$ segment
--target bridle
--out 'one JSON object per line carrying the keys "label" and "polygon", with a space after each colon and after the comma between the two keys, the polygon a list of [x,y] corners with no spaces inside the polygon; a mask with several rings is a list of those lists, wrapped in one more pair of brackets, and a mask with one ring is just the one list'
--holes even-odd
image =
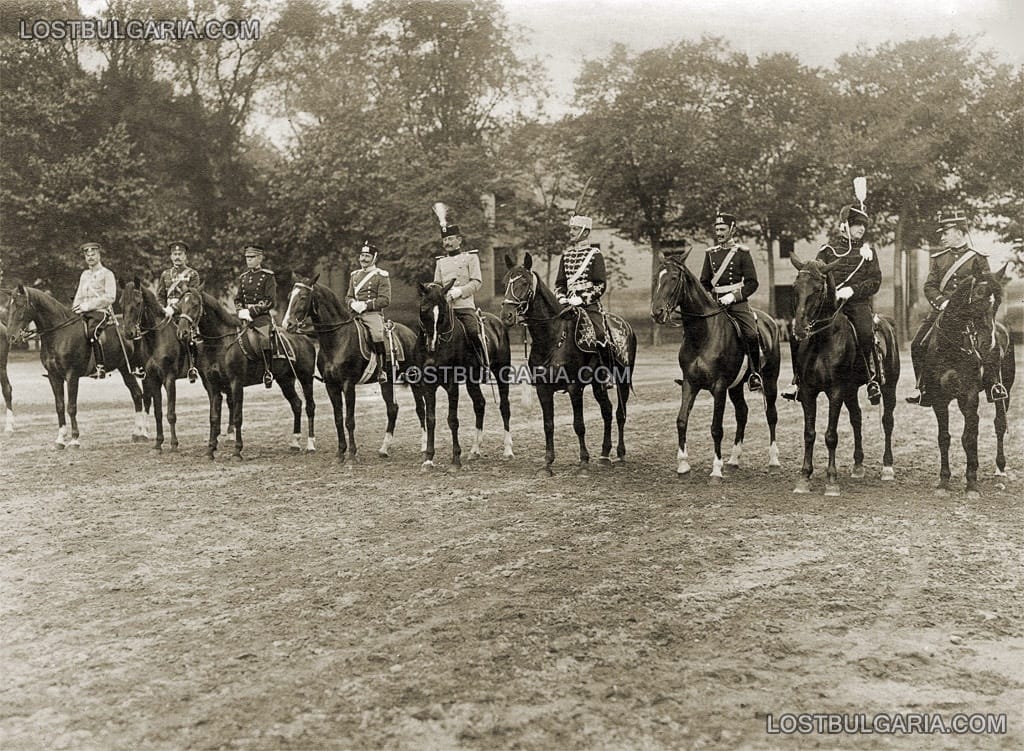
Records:
{"label": "bridle", "polygon": [[[25,325],[35,317],[37,310],[26,290],[24,297],[26,310],[31,312],[31,315],[26,315],[25,320],[16,332],[9,332],[9,335],[13,341],[26,342],[32,337],[37,338],[50,334],[60,329],[71,325],[81,320],[80,316],[71,316],[55,326],[45,329],[37,329],[33,332],[30,332],[25,329]],[[19,295],[16,293],[11,293],[11,305],[15,305]],[[10,313],[8,313],[8,320],[10,320]]]}
{"label": "bridle", "polygon": [[289,317],[289,324],[294,323],[296,330],[309,322],[317,333],[329,333],[338,330],[344,326],[354,323],[354,316],[337,322],[321,323],[311,320],[311,316],[320,317],[313,286],[300,282],[295,282],[292,287],[308,291],[305,307],[301,316],[293,318]]}
{"label": "bridle", "polygon": [[524,274],[518,274],[509,277],[505,290],[505,296],[501,304],[506,304],[513,305],[516,318],[514,325],[525,325],[526,312],[530,307],[535,298],[539,279],[535,271],[530,270],[530,289],[528,295],[522,298],[516,295],[514,287],[514,282],[524,279]]}
{"label": "bridle", "polygon": [[[802,334],[804,339],[808,339],[830,328],[842,309],[842,304],[838,305],[830,316],[821,316],[827,301],[829,287],[827,274],[814,269],[803,268],[797,272],[797,276],[804,274],[814,277],[815,281],[820,280],[824,283],[821,289],[815,291],[818,301],[808,323],[805,324]],[[798,333],[794,325],[794,337]]]}
{"label": "bridle", "polygon": [[[447,344],[452,340],[455,328],[455,317],[453,308],[450,301],[446,300],[447,312],[450,325],[447,331],[442,334],[437,327],[439,317],[435,315],[433,323],[433,334],[429,337],[428,344],[428,351],[432,351],[436,350],[438,340]],[[422,309],[421,307],[420,329],[425,339],[427,339],[428,329],[424,324],[422,318]],[[426,286],[444,288],[440,284],[433,282]],[[440,310],[440,305],[434,307]]]}
{"label": "bridle", "polygon": [[[150,314],[145,305],[145,298],[141,289],[136,289],[133,291],[139,296],[139,305],[140,311],[138,317],[138,332],[134,335],[130,337],[133,341],[137,341],[143,338],[146,334],[158,331],[165,327],[171,323],[171,318],[165,317],[162,320],[147,328],[145,324],[145,317]],[[126,321],[125,326],[126,332],[130,327]]]}
{"label": "bridle", "polygon": [[683,326],[682,318],[707,319],[725,313],[727,309],[724,305],[719,305],[713,310],[703,313],[697,313],[683,310],[681,297],[684,284],[685,267],[679,262],[666,260],[662,263],[663,268],[659,274],[659,278],[664,274],[670,273],[669,268],[675,269],[672,275],[673,287],[667,297],[668,306],[672,311],[672,315],[679,315],[674,322],[671,317],[664,325],[675,328]]}

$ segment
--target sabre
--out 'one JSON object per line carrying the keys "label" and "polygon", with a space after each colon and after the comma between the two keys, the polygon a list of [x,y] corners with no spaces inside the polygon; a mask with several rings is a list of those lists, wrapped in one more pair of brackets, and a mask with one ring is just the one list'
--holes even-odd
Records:
{"label": "sabre", "polygon": [[590,175],[586,181],[582,190],[578,197],[573,209],[573,215],[576,215],[579,211],[586,195],[587,191],[593,180],[594,175]]}

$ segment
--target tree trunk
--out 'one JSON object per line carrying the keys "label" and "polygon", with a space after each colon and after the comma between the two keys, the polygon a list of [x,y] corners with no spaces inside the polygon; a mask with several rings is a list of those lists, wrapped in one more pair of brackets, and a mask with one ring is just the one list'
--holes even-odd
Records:
{"label": "tree trunk", "polygon": [[776,310],[776,295],[775,272],[774,249],[774,235],[770,228],[770,220],[766,219],[764,225],[765,229],[763,235],[766,243],[768,266],[768,313],[773,317],[778,317]]}
{"label": "tree trunk", "polygon": [[903,342],[908,341],[906,310],[904,295],[903,270],[905,217],[909,211],[908,207],[905,202],[901,209],[895,233],[895,243],[893,265],[893,283],[894,287],[893,302],[893,317],[896,323],[898,339]]}
{"label": "tree trunk", "polygon": [[[658,280],[658,276],[660,269],[660,260],[661,256],[660,245],[660,238],[651,238],[652,263],[651,272],[651,292],[650,299],[653,300]],[[650,336],[649,341],[652,346],[660,346],[662,337],[661,327],[652,321],[650,323]]]}

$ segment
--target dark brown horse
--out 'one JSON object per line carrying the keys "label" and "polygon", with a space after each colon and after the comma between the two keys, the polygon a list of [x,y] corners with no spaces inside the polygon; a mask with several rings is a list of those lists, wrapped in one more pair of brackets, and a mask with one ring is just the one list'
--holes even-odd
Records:
{"label": "dark brown horse", "polygon": [[[415,364],[413,359],[416,335],[408,326],[394,322],[393,336],[398,339],[406,358],[400,365],[379,363],[370,371],[370,361],[360,347],[358,324],[348,308],[331,289],[318,283],[318,275],[310,280],[296,282],[293,286],[283,324],[288,331],[298,331],[310,321],[320,344],[323,365],[322,372],[325,386],[331,399],[338,438],[338,461],[344,462],[347,454],[354,461],[356,457],[355,421],[356,387],[361,382],[376,381],[381,368],[389,367],[386,381],[380,384],[387,411],[387,422],[383,443],[377,454],[383,457],[389,456],[399,408],[394,396],[394,380]],[[422,400],[416,398],[416,409],[421,426],[425,428]]]}
{"label": "dark brown horse", "polygon": [[956,400],[965,421],[961,440],[966,456],[966,493],[969,498],[980,498],[977,479],[978,460],[979,393],[984,389],[983,364],[991,348],[996,342],[993,298],[1001,296],[1000,284],[991,277],[981,281],[971,277],[961,282],[948,298],[948,303],[937,317],[928,336],[922,370],[924,386],[931,400],[938,427],[938,442],[941,461],[938,493],[949,493],[950,484],[949,449],[951,441],[949,430],[949,401]]}
{"label": "dark brown horse", "polygon": [[[729,465],[738,468],[749,413],[742,388],[750,372],[743,340],[724,307],[705,290],[696,276],[684,264],[691,250],[681,253],[664,258],[652,300],[651,315],[656,324],[667,324],[674,313],[680,314],[683,333],[678,359],[683,378],[676,381],[681,387],[681,403],[676,422],[678,438],[677,473],[683,476],[691,471],[686,443],[688,422],[697,394],[702,390],[710,391],[714,400],[711,430],[714,447],[714,457],[709,482],[714,485],[723,481],[721,444],[724,436],[723,420],[727,393],[734,406],[736,417],[736,430]],[[769,436],[768,467],[780,467],[776,435],[777,416],[776,403],[780,358],[778,325],[765,312],[755,311],[759,336],[765,351],[761,372]]]}
{"label": "dark brown horse", "polygon": [[[424,402],[426,437],[423,453],[425,469],[434,466],[436,414],[436,391],[439,386],[448,394],[448,423],[452,437],[452,465],[456,470],[461,467],[461,448],[458,438],[459,421],[458,416],[459,384],[464,383],[474,405],[476,431],[470,453],[472,459],[480,456],[486,403],[481,387],[487,374],[470,342],[466,331],[446,297],[455,281],[443,285],[439,283],[420,284],[420,330],[416,339],[415,359],[420,369],[417,375],[410,373],[410,380]],[[483,322],[491,374],[497,383],[499,406],[505,432],[503,456],[507,459],[514,457],[510,432],[509,379],[511,360],[508,333],[495,316],[483,313]]]}
{"label": "dark brown horse", "polygon": [[164,444],[163,407],[163,392],[166,392],[166,416],[170,434],[169,450],[178,450],[179,443],[176,433],[176,380],[186,374],[188,365],[187,344],[180,342],[172,319],[166,317],[154,293],[137,278],[122,288],[122,306],[124,310],[124,332],[134,343],[134,358],[146,374],[142,384],[144,391],[152,400],[156,429],[155,450],[161,450]]}
{"label": "dark brown horse", "polygon": [[[93,351],[86,328],[86,321],[50,295],[37,289],[20,285],[12,293],[8,316],[8,332],[11,337],[17,337],[29,322],[34,322],[41,345],[40,358],[46,370],[54,396],[58,422],[56,445],[59,449],[80,447],[80,436],[77,419],[79,380],[94,369]],[[102,330],[100,340],[107,369],[118,369],[130,393],[135,410],[135,425],[132,438],[135,442],[147,440],[141,388],[130,370],[131,366],[125,357],[125,349],[131,356],[131,342],[119,341],[115,323]],[[69,417],[71,424],[71,436],[68,440],[66,421]],[[65,403],[65,383],[67,392]]]}
{"label": "dark brown horse", "polygon": [[[996,467],[995,475],[1001,477],[1006,475],[1006,460],[1004,450],[1004,438],[1007,431],[1007,415],[1010,394],[1015,381],[1016,367],[1014,342],[1007,327],[997,321],[994,325],[994,342],[995,348],[994,357],[998,362],[999,373],[988,373],[986,378],[986,382],[1001,381],[1007,393],[1007,399],[995,399],[995,414],[994,425],[997,442]],[[1006,263],[998,272],[993,274],[993,280],[999,288],[993,288],[992,305],[993,320],[1002,301],[1004,287],[1009,280]]]}
{"label": "dark brown horse", "polygon": [[[258,351],[248,356],[243,348],[243,338],[249,333],[240,326],[237,316],[209,293],[188,289],[181,296],[178,304],[180,313],[177,328],[178,338],[185,339],[196,334],[198,339],[197,366],[210,401],[210,428],[207,458],[213,459],[218,446],[223,398],[227,396],[230,412],[229,423],[235,430],[235,444],[233,458],[241,459],[244,387],[263,382],[264,364]],[[314,343],[309,337],[279,332],[282,352],[288,354],[288,358],[274,358],[271,362],[272,373],[293,411],[293,433],[290,447],[292,451],[300,451],[303,399],[297,395],[295,384],[300,382],[304,395],[308,426],[307,452],[315,451],[313,382],[318,359]]]}
{"label": "dark brown horse", "polygon": [[[837,262],[829,264],[816,260],[800,261],[795,254],[789,257],[798,271],[794,287],[796,306],[793,334],[799,345],[795,367],[800,385],[799,396],[804,411],[804,456],[800,479],[794,489],[795,493],[809,493],[813,466],[817,396],[823,392],[829,400],[829,413],[825,441],[829,453],[825,492],[826,497],[840,495],[835,455],[838,442],[838,423],[844,404],[847,409],[854,439],[854,465],[850,475],[855,478],[863,477],[862,415],[857,394],[862,381],[855,330],[836,300],[836,287],[831,272]],[[890,321],[876,316],[875,327],[884,349],[881,359],[882,423],[884,434],[884,449],[881,479],[888,482],[895,479],[892,448],[893,414],[900,371],[899,348],[894,328]]]}
{"label": "dark brown horse", "polygon": [[606,361],[596,352],[583,352],[576,344],[576,329],[584,312],[562,306],[532,267],[532,257],[528,252],[519,266],[505,256],[508,270],[503,281],[504,293],[501,312],[501,321],[507,328],[525,323],[530,333],[532,345],[529,357],[529,368],[542,410],[546,445],[544,475],[551,476],[554,459],[554,393],[566,390],[573,410],[574,427],[579,443],[581,471],[585,471],[590,459],[585,440],[583,393],[588,384],[601,410],[604,427],[600,462],[611,462],[612,404],[608,393],[610,384],[616,387],[617,403],[615,414],[618,431],[616,460],[625,461],[624,431],[637,344],[635,335],[623,321],[627,332],[627,364],[616,366]]}

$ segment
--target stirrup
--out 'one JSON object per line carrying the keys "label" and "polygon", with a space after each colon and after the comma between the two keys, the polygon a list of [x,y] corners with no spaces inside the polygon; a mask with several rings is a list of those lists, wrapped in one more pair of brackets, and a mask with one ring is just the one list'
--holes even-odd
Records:
{"label": "stirrup", "polygon": [[915,388],[913,392],[905,398],[905,402],[912,404],[920,404],[922,399],[923,394],[919,388]]}
{"label": "stirrup", "polygon": [[143,381],[146,377],[146,371],[140,366],[138,366],[131,371],[131,375]]}
{"label": "stirrup", "polygon": [[274,380],[273,374],[269,370],[264,372],[263,381],[264,386],[268,389],[272,388]]}
{"label": "stirrup", "polygon": [[760,375],[756,372],[752,371],[748,378],[748,387],[751,392],[761,391],[763,388],[763,382]]}
{"label": "stirrup", "polygon": [[876,405],[880,402],[882,395],[881,389],[879,384],[876,380],[872,379],[866,385],[867,394],[869,401],[872,405]]}
{"label": "stirrup", "polygon": [[1003,383],[997,382],[992,385],[989,391],[989,401],[990,403],[1009,399],[1009,395],[1008,391]]}
{"label": "stirrup", "polygon": [[794,383],[786,387],[781,393],[784,399],[794,401],[798,398],[799,389],[798,385]]}
{"label": "stirrup", "polygon": [[104,366],[100,364],[98,364],[93,372],[88,376],[91,378],[103,380],[106,376],[106,372]]}
{"label": "stirrup", "polygon": [[195,383],[199,377],[199,373],[197,369],[193,366],[188,369],[187,374],[188,379],[190,383]]}

